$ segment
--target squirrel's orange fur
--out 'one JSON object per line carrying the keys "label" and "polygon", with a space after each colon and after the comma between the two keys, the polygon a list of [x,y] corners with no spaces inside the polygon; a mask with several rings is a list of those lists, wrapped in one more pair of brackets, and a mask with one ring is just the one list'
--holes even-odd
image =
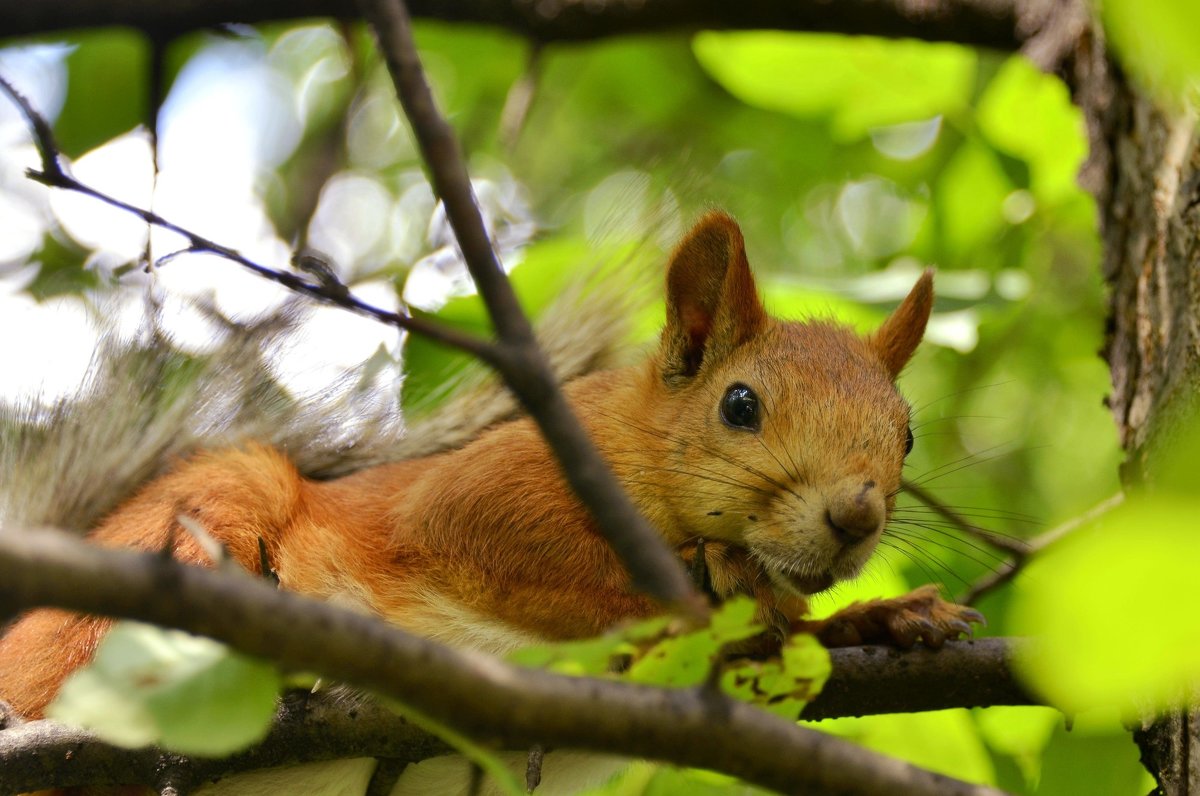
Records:
{"label": "squirrel's orange fur", "polygon": [[[898,310],[869,338],[829,322],[789,323],[769,318],[759,300],[736,223],[724,214],[709,213],[679,246],[668,269],[667,323],[657,352],[639,366],[593,373],[567,385],[569,400],[639,508],[685,558],[702,537],[713,590],[722,597],[744,592],[758,597],[765,620],[800,621],[806,595],[859,572],[879,539],[899,488],[910,410],[893,383],[921,340],[932,302],[931,276],[925,274]],[[160,549],[173,538],[177,558],[206,562],[196,543],[177,527],[181,514],[204,526],[245,569],[260,572],[260,539],[283,587],[370,611],[403,628],[455,644],[502,651],[526,641],[582,637],[599,633],[620,620],[652,614],[658,606],[632,590],[622,565],[567,486],[532,421],[520,419],[498,425],[461,449],[373,468],[327,483],[303,479],[282,453],[264,446],[200,453],[148,485],[100,524],[91,537],[98,544]],[[108,623],[48,609],[26,614],[0,642],[0,695],[26,716],[40,716],[66,675],[88,660]],[[759,428],[739,427],[723,416],[721,406],[733,384],[748,387],[757,398]],[[914,620],[918,625],[957,633],[963,617],[937,605]]]}

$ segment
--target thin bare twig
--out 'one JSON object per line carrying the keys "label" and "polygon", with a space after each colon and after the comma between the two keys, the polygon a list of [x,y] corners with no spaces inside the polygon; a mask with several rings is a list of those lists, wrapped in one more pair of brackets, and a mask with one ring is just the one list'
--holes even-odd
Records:
{"label": "thin bare twig", "polygon": [[1028,541],[1024,552],[1016,555],[998,570],[983,577],[971,585],[958,601],[963,604],[972,605],[986,594],[1009,582],[1039,553],[1076,530],[1091,523],[1099,517],[1120,505],[1124,500],[1124,493],[1117,493],[1089,509],[1082,514],[1068,520]]}
{"label": "thin bare twig", "polygon": [[489,363],[494,362],[497,356],[497,348],[486,340],[434,322],[381,309],[327,284],[310,282],[295,274],[256,263],[234,250],[174,223],[153,212],[116,199],[75,179],[61,163],[61,154],[49,125],[26,98],[1,76],[0,87],[16,103],[29,124],[42,162],[41,170],[27,169],[27,177],[47,186],[77,192],[134,215],[153,225],[180,235],[187,241],[187,246],[169,257],[184,253],[211,253],[237,263],[257,275],[321,302],[329,303],[421,335],[443,344],[466,351]]}
{"label": "thin bare twig", "polygon": [[1023,541],[1006,537],[977,526],[943,503],[922,487],[911,481],[904,478],[901,488],[964,533],[980,540],[998,549],[1003,550],[1015,556],[1021,556],[1027,553],[1028,544]]}
{"label": "thin bare twig", "polygon": [[634,506],[571,410],[501,267],[484,226],[454,131],[438,110],[416,50],[407,11],[400,0],[361,0],[360,7],[374,30],[400,100],[414,132],[436,194],[441,200],[465,261],[497,331],[499,356],[491,362],[531,415],[561,464],[568,483],[596,520],[597,526],[628,568],[636,588],[662,602],[697,616],[705,616],[708,606],[690,584],[676,555]]}
{"label": "thin bare twig", "polygon": [[[272,660],[289,670],[308,671],[388,696],[461,733],[514,749],[529,748],[535,743],[641,757],[716,770],[773,790],[855,794],[994,794],[998,791],[934,774],[774,716],[739,701],[699,689],[663,689],[605,680],[569,677],[508,665],[486,655],[453,649],[390,627],[380,620],[282,590],[244,574],[185,565],[155,554],[95,547],[63,532],[11,528],[0,530],[0,565],[5,603],[16,607],[53,606],[68,610],[135,619],[215,638],[242,652]],[[0,766],[0,791],[25,789],[14,767]],[[162,599],[164,584],[170,584],[171,599]]]}

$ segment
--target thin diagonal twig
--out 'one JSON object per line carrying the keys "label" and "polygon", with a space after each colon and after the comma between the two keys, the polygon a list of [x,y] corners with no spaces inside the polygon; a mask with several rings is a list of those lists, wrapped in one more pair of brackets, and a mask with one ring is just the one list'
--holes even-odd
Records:
{"label": "thin diagonal twig", "polygon": [[992,546],[1005,551],[1015,556],[1024,556],[1028,551],[1028,544],[1020,540],[1010,538],[991,532],[972,523],[952,509],[948,507],[919,485],[906,479],[902,481],[901,488],[965,534],[981,540]]}
{"label": "thin diagonal twig", "polygon": [[979,598],[1012,580],[1037,554],[1061,539],[1117,507],[1124,501],[1124,493],[1116,493],[1080,515],[1072,518],[1030,540],[1023,553],[1016,555],[1000,569],[983,577],[971,585],[958,601],[964,604],[974,604]]}
{"label": "thin diagonal twig", "polygon": [[593,516],[599,528],[630,571],[635,587],[664,603],[701,617],[708,611],[704,600],[690,585],[680,561],[632,503],[571,410],[500,265],[485,228],[453,130],[437,108],[415,48],[409,15],[400,0],[361,0],[360,7],[375,32],[399,98],[412,127],[435,192],[442,201],[464,259],[492,319],[501,355],[493,364],[539,426],[541,432],[561,464],[568,483]]}
{"label": "thin diagonal twig", "polygon": [[41,170],[27,169],[27,177],[50,187],[77,192],[134,215],[151,225],[176,233],[187,241],[187,246],[177,253],[210,253],[239,264],[257,275],[321,302],[329,303],[421,335],[446,345],[466,351],[490,363],[497,358],[496,347],[486,340],[434,322],[382,309],[361,300],[346,291],[324,283],[311,282],[293,273],[272,268],[253,261],[234,249],[200,235],[149,210],[126,203],[75,179],[61,163],[61,154],[49,124],[33,107],[31,103],[4,78],[0,76],[0,88],[12,98],[29,124],[42,164]]}

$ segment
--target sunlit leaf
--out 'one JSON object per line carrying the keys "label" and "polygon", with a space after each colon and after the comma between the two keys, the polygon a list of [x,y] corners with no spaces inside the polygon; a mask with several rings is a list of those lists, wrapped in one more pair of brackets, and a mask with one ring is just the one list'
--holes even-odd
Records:
{"label": "sunlit leaf", "polygon": [[235,653],[220,643],[183,633],[125,621],[114,626],[102,642],[91,665],[77,671],[69,678],[47,712],[51,718],[87,727],[112,744],[130,747],[156,744],[180,753],[212,756],[228,754],[250,745],[264,736],[273,717],[280,680],[273,666]]}
{"label": "sunlit leaf", "polygon": [[692,769],[678,769],[661,765],[646,784],[640,796],[680,796],[685,793],[689,796],[747,796],[764,793],[761,789],[750,787],[733,778],[712,772]]}
{"label": "sunlit leaf", "polygon": [[599,676],[613,671],[613,660],[620,655],[630,664],[623,676],[635,682],[671,686],[687,686],[700,684],[710,672],[720,650],[726,644],[753,636],[761,632],[763,627],[754,623],[755,603],[747,597],[727,601],[713,613],[709,627],[681,633],[672,628],[670,617],[659,617],[639,622],[597,638],[563,642],[521,649],[510,654],[509,659],[521,665],[543,667],[563,674]]}
{"label": "sunlit leaf", "polygon": [[[621,634],[615,633],[589,639],[522,648],[510,653],[509,660],[519,665],[542,668],[562,674],[577,676],[599,676],[612,671],[614,659],[618,656],[633,654],[637,648]],[[665,620],[658,625],[665,624]]]}
{"label": "sunlit leaf", "polygon": [[705,32],[695,37],[693,45],[698,61],[728,91],[751,105],[804,116],[830,113],[834,134],[847,139],[864,137],[872,128],[924,119],[964,108],[969,98],[974,76],[976,55],[970,49],[954,45],[860,37],[774,32],[730,33]]}
{"label": "sunlit leaf", "polygon": [[1060,720],[1044,750],[1037,794],[1072,796],[1080,791],[1080,786],[1085,785],[1087,796],[1127,796],[1131,794],[1150,794],[1156,790],[1152,777],[1139,760],[1139,751],[1127,729],[1115,721],[1105,730],[1098,728],[1083,729],[1078,727],[1068,732]]}
{"label": "sunlit leaf", "polygon": [[765,304],[772,315],[792,319],[820,318],[837,320],[863,330],[868,330],[878,325],[882,316],[859,303],[840,296],[833,292],[809,288],[778,280],[766,280],[762,286]]}
{"label": "sunlit leaf", "polygon": [[1005,199],[1012,190],[1012,186],[991,149],[969,140],[960,147],[939,177],[937,185],[937,202],[942,221],[941,230],[947,250],[955,257],[963,257],[974,248],[987,244],[1004,225],[1002,206]]}
{"label": "sunlit leaf", "polygon": [[[485,745],[479,743],[448,725],[404,704],[391,700],[385,700],[385,704],[394,712],[398,713],[427,732],[440,738],[460,753],[473,765],[480,768],[498,792],[504,796],[522,796],[525,792],[515,773],[506,763],[505,756]],[[469,770],[464,764],[464,774]]]}
{"label": "sunlit leaf", "polygon": [[969,711],[956,709],[914,714],[900,714],[832,719],[814,723],[815,727],[850,739],[868,748],[934,771],[978,783],[994,784],[994,770],[982,740]]}
{"label": "sunlit leaf", "polygon": [[747,597],[728,601],[713,613],[711,624],[707,628],[664,639],[639,655],[631,665],[626,677],[635,682],[672,686],[691,686],[701,684],[711,671],[718,653],[725,644],[750,637],[762,632],[762,627],[753,623],[755,603]]}
{"label": "sunlit leaf", "polygon": [[1040,555],[1020,579],[1012,621],[1017,632],[1034,636],[1027,653],[1018,659],[1023,677],[1054,704],[1072,713],[1104,705],[1128,709],[1175,703],[1189,686],[1200,681],[1200,617],[1196,616],[1194,562],[1200,561],[1200,538],[1195,531],[1200,499],[1164,495],[1134,499]]}
{"label": "sunlit leaf", "polygon": [[[893,551],[879,549],[868,561],[862,573],[856,579],[838,584],[836,588],[812,596],[809,601],[812,615],[818,617],[828,616],[854,603],[885,597],[902,595],[911,590],[914,584],[908,582],[896,568]],[[909,560],[899,556],[900,562]]]}
{"label": "sunlit leaf", "polygon": [[816,638],[808,635],[796,635],[788,638],[782,647],[780,660],[750,661],[722,673],[721,686],[725,692],[742,700],[756,704],[781,717],[796,720],[807,703],[820,692],[831,671],[829,653]]}
{"label": "sunlit leaf", "polygon": [[1184,90],[1187,85],[1200,85],[1200,49],[1197,45],[1197,36],[1200,31],[1200,4],[1192,0],[1107,0],[1100,6],[1107,33],[1126,66],[1152,88],[1169,98]]}
{"label": "sunlit leaf", "polygon": [[989,748],[995,752],[1012,758],[1022,775],[1026,784],[1035,788],[1041,774],[1041,756],[1057,726],[1063,723],[1062,713],[1054,709],[1038,706],[996,706],[975,711],[975,720],[980,733]]}
{"label": "sunlit leaf", "polygon": [[76,157],[137,126],[148,122],[146,92],[128,89],[149,74],[149,46],[146,39],[133,31],[118,30],[80,32],[75,38],[78,45],[67,59],[69,80],[68,99],[55,126],[56,139],[66,155]]}
{"label": "sunlit leaf", "polygon": [[1039,200],[1050,203],[1060,202],[1080,190],[1074,181],[1088,150],[1082,113],[1071,101],[1067,87],[1059,80],[1040,71],[1021,56],[1012,56],[1004,65],[988,86],[978,105],[976,119],[978,126],[991,143],[1006,153],[1027,161],[1030,171],[1030,189]]}

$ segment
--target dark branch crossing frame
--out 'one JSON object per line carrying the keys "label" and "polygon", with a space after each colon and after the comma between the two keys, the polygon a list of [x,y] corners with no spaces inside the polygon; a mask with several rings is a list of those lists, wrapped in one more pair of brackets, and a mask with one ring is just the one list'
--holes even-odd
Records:
{"label": "dark branch crossing frame", "polygon": [[[1124,372],[1140,372],[1121,358],[1129,308],[1139,289],[1126,278],[1135,252],[1126,252],[1120,241],[1138,239],[1125,231],[1136,214],[1120,211],[1141,194],[1118,189],[1127,180],[1136,188],[1138,175],[1155,169],[1128,156],[1118,145],[1129,138],[1152,142],[1145,152],[1152,158],[1174,123],[1136,93],[1111,64],[1102,33],[1092,23],[1084,4],[1075,0],[849,0],[839,3],[754,0],[734,6],[714,0],[646,0],[642,4],[484,0],[470,4],[448,4],[434,0],[417,0],[410,5],[422,17],[499,25],[527,36],[535,45],[664,30],[762,28],[904,36],[1025,52],[1044,68],[1063,75],[1086,115],[1092,152],[1081,179],[1097,198],[1109,253],[1104,273],[1117,288],[1113,304],[1117,325],[1107,353],[1119,381],[1115,410],[1131,450],[1140,448],[1144,433],[1123,411],[1128,403]],[[0,30],[17,35],[104,24],[126,24],[154,35],[171,35],[232,20],[256,22],[305,16],[345,16],[345,6],[322,0],[293,2],[230,0],[165,4],[136,0],[115,7],[101,0],[43,0],[36,4],[0,0]],[[54,604],[146,619],[177,627],[189,626],[178,618],[146,616],[144,611],[54,593],[43,587],[5,589],[10,609],[37,604]],[[998,695],[992,686],[1012,680],[970,656],[956,663],[960,671],[977,675],[973,687],[964,686],[962,704],[1007,704],[1028,698]],[[915,653],[889,653],[888,660],[904,662],[903,688],[890,688],[884,710],[923,710],[921,691],[907,686],[931,665]],[[317,298],[373,315],[373,308],[338,301],[339,285],[316,285],[286,272],[261,274]],[[415,328],[414,318],[379,318],[472,352],[489,361],[491,342]],[[1186,754],[1162,760],[1149,751],[1157,769],[1182,788],[1198,778]],[[881,697],[864,692],[861,685],[846,693],[846,712],[874,713]],[[236,253],[179,229],[193,247],[239,260]],[[88,567],[59,571],[74,589],[89,583]],[[868,683],[883,672],[885,660],[867,658]],[[1191,227],[1157,224],[1156,240]],[[1186,213],[1192,208],[1159,207],[1147,202],[1154,214]],[[801,787],[820,771],[804,771],[786,787]],[[1175,724],[1194,722],[1183,712],[1183,720],[1147,730],[1165,736]],[[126,209],[169,229],[171,224],[136,208]],[[47,165],[42,168],[49,184],[66,176]],[[702,759],[705,766],[727,771],[720,756]],[[845,661],[836,653],[835,676],[822,699],[829,695]],[[211,627],[207,633],[246,650],[236,640]],[[978,644],[948,648],[938,655],[980,648]],[[521,746],[528,737],[515,733],[502,739]],[[1184,245],[1165,246],[1159,239],[1159,253],[1187,249]],[[685,764],[690,755],[672,750],[671,760]],[[547,742],[553,734],[547,726],[533,736]],[[630,743],[615,751],[643,755]],[[61,185],[71,189],[97,195],[85,186]],[[581,745],[607,749],[605,744],[580,740]],[[381,14],[389,11],[386,3],[371,3]],[[25,561],[20,566],[34,570],[44,564]],[[770,778],[740,775],[764,785]],[[864,776],[852,789],[876,782]],[[104,581],[130,587],[122,577]],[[1013,550],[1019,566],[1026,552]],[[1195,744],[1183,734],[1183,749]],[[592,686],[586,681],[575,681],[582,690]],[[374,633],[397,633],[375,627]],[[744,748],[733,738],[731,748]]]}

